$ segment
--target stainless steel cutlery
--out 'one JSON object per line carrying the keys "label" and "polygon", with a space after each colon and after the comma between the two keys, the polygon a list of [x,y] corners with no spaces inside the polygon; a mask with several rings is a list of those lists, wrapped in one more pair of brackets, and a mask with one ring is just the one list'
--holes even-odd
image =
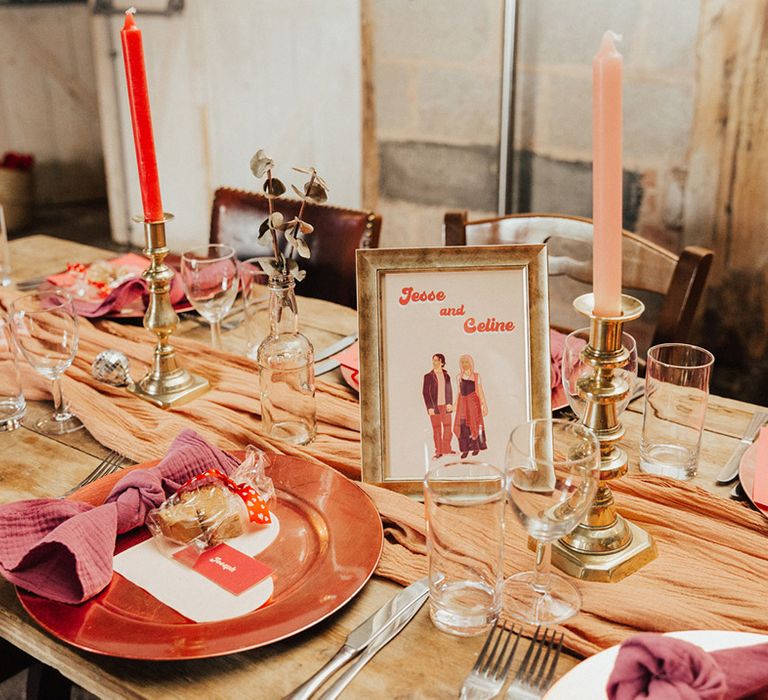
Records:
{"label": "stainless steel cutlery", "polygon": [[726,484],[737,478],[741,459],[746,451],[754,441],[760,429],[768,420],[768,412],[757,411],[752,417],[748,426],[734,451],[728,461],[717,476],[716,481],[719,484]]}
{"label": "stainless steel cutlery", "polygon": [[[404,589],[356,628],[348,635],[344,644],[335,655],[320,669],[304,683],[287,696],[283,700],[308,700],[317,689],[341,667],[375,643],[381,647],[401,630],[420,608],[426,599],[429,591],[428,578],[423,578]],[[373,655],[374,651],[366,659],[366,663]]]}
{"label": "stainless steel cutlery", "polygon": [[358,333],[353,333],[333,343],[317,353],[314,358],[316,363],[325,360],[342,351],[358,340]]}
{"label": "stainless steel cutlery", "polygon": [[507,691],[506,700],[540,700],[551,685],[562,648],[564,637],[563,633],[557,634],[554,629],[548,637],[548,629],[544,628],[542,636],[539,637],[540,628],[537,628],[520,666]]}
{"label": "stainless steel cutlery", "polygon": [[64,493],[62,497],[66,497],[81,488],[103,477],[113,473],[123,468],[128,460],[123,456],[114,450],[111,450],[102,460],[93,471],[77,484]]}
{"label": "stainless steel cutlery", "polygon": [[402,611],[393,625],[384,633],[369,644],[366,648],[328,689],[320,696],[320,700],[335,700],[367,663],[406,626],[426,601],[427,595],[425,594],[410,607]]}
{"label": "stainless steel cutlery", "polygon": [[[497,695],[503,687],[522,634],[523,628],[514,626],[506,631],[503,626],[493,626],[479,654],[475,664],[465,679],[460,692],[460,700],[489,700]],[[514,641],[509,649],[510,642],[514,636]]]}

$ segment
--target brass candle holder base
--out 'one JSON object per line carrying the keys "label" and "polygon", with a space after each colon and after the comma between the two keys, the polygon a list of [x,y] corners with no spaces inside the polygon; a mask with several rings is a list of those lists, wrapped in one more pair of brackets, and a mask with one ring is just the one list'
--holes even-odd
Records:
{"label": "brass candle holder base", "polygon": [[590,554],[577,551],[560,541],[552,545],[551,559],[553,564],[565,573],[578,579],[603,582],[616,582],[633,573],[657,557],[655,544],[651,536],[637,525],[619,516],[618,520],[622,522],[622,529],[628,537],[628,543],[620,549],[611,550],[611,539],[607,538],[601,543],[606,547],[606,551]]}
{"label": "brass candle holder base", "polygon": [[149,301],[143,325],[157,336],[152,366],[144,378],[128,386],[128,391],[140,398],[163,408],[167,408],[185,403],[208,391],[210,387],[208,380],[181,367],[170,339],[178,323],[178,317],[170,301],[170,287],[173,273],[163,261],[169,251],[166,244],[165,223],[174,217],[166,212],[162,220],[151,222],[145,221],[143,217],[133,217],[136,222],[144,223],[146,247],[144,251],[150,258],[150,265],[141,276],[147,281],[149,289]]}
{"label": "brass candle holder base", "polygon": [[576,310],[590,318],[590,339],[581,354],[582,361],[594,370],[590,375],[579,380],[577,386],[585,405],[582,423],[594,431],[600,443],[601,453],[600,482],[594,499],[585,519],[574,531],[554,544],[552,550],[552,562],[565,572],[580,579],[599,581],[618,581],[656,558],[656,548],[652,537],[638,526],[626,520],[616,512],[613,495],[608,482],[624,475],[628,467],[627,453],[617,445],[625,433],[619,418],[619,404],[626,399],[631,389],[628,382],[615,371],[628,363],[629,352],[622,344],[623,323],[640,317],[644,309],[642,302],[628,295],[622,295],[622,314],[613,318],[594,314],[594,298],[591,293],[579,297],[573,302]]}

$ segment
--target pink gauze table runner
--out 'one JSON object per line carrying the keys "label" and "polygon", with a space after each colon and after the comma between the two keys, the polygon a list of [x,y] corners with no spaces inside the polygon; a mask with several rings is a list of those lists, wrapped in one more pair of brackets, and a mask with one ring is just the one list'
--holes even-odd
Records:
{"label": "pink gauze table runner", "polygon": [[[579,582],[584,598],[583,612],[565,625],[568,647],[587,655],[617,643],[638,632],[695,629],[726,629],[768,633],[768,618],[764,615],[765,583],[768,578],[768,524],[762,515],[686,484],[657,477],[633,476],[620,479],[614,489],[620,511],[654,535],[659,551],[658,559],[617,584]],[[360,475],[360,421],[358,400],[345,388],[319,380],[317,386],[319,427],[317,439],[308,447],[294,447],[269,440],[259,429],[258,375],[253,363],[246,358],[212,350],[208,345],[182,338],[173,339],[188,368],[210,378],[215,388],[203,397],[172,411],[163,411],[130,395],[124,389],[108,387],[90,378],[90,362],[102,348],[119,348],[131,358],[134,375],[139,377],[150,360],[153,344],[144,328],[81,320],[79,356],[64,378],[64,392],[96,440],[138,462],[163,457],[173,439],[185,428],[192,427],[213,444],[223,448],[241,449],[248,444],[326,464],[355,479]],[[377,573],[405,585],[425,575],[427,569],[423,506],[399,494],[369,485],[362,486],[375,502],[386,530],[385,548]],[[533,561],[523,529],[513,520],[506,531],[506,573],[529,569]],[[49,398],[47,382],[24,365],[21,370],[28,399]],[[455,537],[467,539],[484,537],[471,523],[456,522]],[[0,289],[0,300],[14,294]]]}

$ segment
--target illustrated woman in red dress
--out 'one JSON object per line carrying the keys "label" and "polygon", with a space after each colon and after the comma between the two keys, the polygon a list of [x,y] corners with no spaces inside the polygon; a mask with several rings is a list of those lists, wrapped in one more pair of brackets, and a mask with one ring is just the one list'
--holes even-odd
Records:
{"label": "illustrated woman in red dress", "polygon": [[454,434],[458,437],[459,447],[462,458],[467,456],[470,452],[474,455],[487,448],[484,419],[488,412],[487,406],[480,376],[475,370],[473,360],[470,355],[461,355],[459,362],[458,394],[455,405]]}

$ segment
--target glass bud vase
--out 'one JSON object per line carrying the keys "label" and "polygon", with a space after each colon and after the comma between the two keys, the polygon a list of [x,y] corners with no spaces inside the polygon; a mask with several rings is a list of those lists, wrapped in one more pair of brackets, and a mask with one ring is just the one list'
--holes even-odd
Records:
{"label": "glass bud vase", "polygon": [[298,313],[292,276],[273,275],[268,283],[270,329],[269,334],[259,345],[256,352],[256,358],[259,369],[262,421],[263,429],[269,436],[291,444],[302,445],[312,442],[316,433],[316,414],[314,368],[314,351],[311,342],[298,331]]}

